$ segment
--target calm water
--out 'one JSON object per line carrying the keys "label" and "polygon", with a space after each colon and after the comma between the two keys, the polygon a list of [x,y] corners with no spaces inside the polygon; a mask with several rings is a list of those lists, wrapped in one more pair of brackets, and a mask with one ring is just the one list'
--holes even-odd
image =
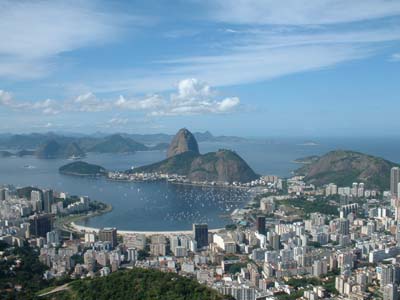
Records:
{"label": "calm water", "polygon": [[[130,230],[183,230],[190,229],[193,222],[206,222],[213,228],[222,226],[229,222],[224,216],[244,203],[249,197],[244,191],[183,186],[164,183],[128,183],[112,182],[101,179],[80,178],[58,174],[58,167],[70,161],[64,160],[42,160],[31,157],[23,158],[0,158],[0,183],[9,184],[20,186],[32,185],[51,188],[77,195],[87,195],[93,199],[97,199],[109,203],[114,207],[113,211],[107,214],[93,218],[84,223],[89,226],[98,227],[115,226],[121,229]],[[202,153],[223,148],[236,150],[249,164],[255,171],[261,174],[271,174],[283,176],[289,176],[291,171],[299,166],[291,162],[297,158],[310,155],[321,154],[334,149],[346,149],[359,151],[380,156],[395,162],[400,162],[400,139],[390,138],[357,138],[338,139],[311,139],[319,144],[315,146],[304,146],[305,139],[279,139],[250,142],[235,144],[207,143],[200,143],[200,149]],[[85,160],[89,162],[99,164],[109,169],[125,170],[133,166],[138,166],[157,161],[165,157],[165,152],[141,152],[131,155],[89,155]],[[36,167],[32,169],[25,168],[26,164]]]}

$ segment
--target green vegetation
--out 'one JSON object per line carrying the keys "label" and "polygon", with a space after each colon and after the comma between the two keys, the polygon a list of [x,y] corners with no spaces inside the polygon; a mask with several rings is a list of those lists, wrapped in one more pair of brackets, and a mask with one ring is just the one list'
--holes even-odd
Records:
{"label": "green vegetation", "polygon": [[103,167],[94,164],[90,164],[82,161],[77,161],[64,165],[59,168],[59,172],[62,174],[70,175],[85,176],[97,176],[104,175],[106,171]]}
{"label": "green vegetation", "polygon": [[313,201],[309,201],[305,198],[291,198],[293,199],[282,200],[276,203],[280,204],[293,206],[303,210],[306,214],[317,212],[330,215],[339,215],[337,207],[329,204],[326,200],[319,198]]}
{"label": "green vegetation", "polygon": [[231,274],[235,274],[240,272],[241,270],[241,268],[243,268],[247,266],[247,263],[234,263],[236,264],[232,264],[229,268],[228,272]]}
{"label": "green vegetation", "polygon": [[191,279],[186,278],[170,273],[165,273],[158,271],[135,268],[131,270],[116,272],[106,277],[91,279],[79,280],[75,281],[70,284],[71,289],[65,292],[56,299],[77,300],[147,300],[153,299],[174,300],[213,300],[232,299],[231,297],[223,296]]}
{"label": "green vegetation", "polygon": [[278,300],[294,300],[298,299],[302,297],[304,293],[305,292],[301,290],[291,293],[290,295],[285,293],[275,295]]}
{"label": "green vegetation", "polygon": [[[0,241],[0,250],[4,252],[4,256],[7,256],[7,260],[3,259],[0,260],[0,299],[25,299],[23,300],[35,299],[35,293],[40,290],[50,285],[50,283],[45,281],[42,276],[47,267],[39,262],[38,253],[27,245],[20,247],[10,247],[2,241]],[[16,260],[20,260],[21,264],[16,264]],[[20,285],[21,289],[17,289]]]}
{"label": "green vegetation", "polygon": [[185,175],[189,173],[191,165],[193,161],[198,155],[192,151],[188,151],[181,154],[173,156],[169,158],[153,164],[133,169],[131,172],[159,172],[172,174],[177,173],[175,174]]}
{"label": "green vegetation", "polygon": [[296,171],[296,174],[305,175],[305,180],[310,183],[320,186],[331,183],[332,182],[340,186],[351,186],[353,182],[361,182],[365,183],[367,188],[376,188],[380,190],[387,190],[389,187],[390,168],[397,166],[397,164],[381,158],[353,151],[348,151],[338,150],[336,151],[332,151],[324,155],[310,163],[305,165]]}
{"label": "green vegetation", "polygon": [[243,159],[234,152],[227,150],[220,150],[217,152],[212,152],[202,155],[197,154],[192,151],[188,151],[175,155],[160,162],[145,166],[136,168],[132,170],[126,171],[131,173],[140,172],[157,172],[183,175],[194,181],[208,181],[231,182],[235,181],[242,182],[248,182],[259,177],[247,164]]}
{"label": "green vegetation", "polygon": [[319,278],[313,277],[311,278],[300,278],[302,279],[296,278],[290,278],[286,283],[292,287],[296,289],[300,287],[304,287],[308,285],[311,285],[316,286],[321,285],[321,281]]}

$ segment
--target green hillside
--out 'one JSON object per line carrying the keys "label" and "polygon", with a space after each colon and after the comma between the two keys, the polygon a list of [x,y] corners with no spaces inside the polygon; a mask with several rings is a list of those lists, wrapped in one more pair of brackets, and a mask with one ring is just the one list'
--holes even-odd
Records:
{"label": "green hillside", "polygon": [[106,277],[100,277],[93,279],[77,280],[70,284],[70,289],[57,296],[57,299],[70,300],[150,300],[156,299],[169,300],[213,300],[234,299],[229,296],[223,296],[211,289],[198,283],[192,279],[186,278],[173,273],[168,273],[152,270],[135,268],[131,270],[115,272]]}
{"label": "green hillside", "polygon": [[368,188],[377,188],[381,190],[385,190],[389,189],[390,179],[390,169],[398,165],[382,158],[353,151],[337,150],[328,153],[320,157],[316,160],[298,169],[295,173],[299,175],[305,175],[305,180],[310,183],[320,186],[325,184],[334,183],[340,186],[351,186],[353,182],[364,182]]}

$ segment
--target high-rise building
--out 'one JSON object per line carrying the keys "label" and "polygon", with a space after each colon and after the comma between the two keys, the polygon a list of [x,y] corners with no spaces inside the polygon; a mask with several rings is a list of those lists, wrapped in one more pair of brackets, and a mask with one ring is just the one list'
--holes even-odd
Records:
{"label": "high-rise building", "polygon": [[2,201],[6,199],[6,189],[2,188],[0,190],[0,201]]}
{"label": "high-rise building", "polygon": [[44,237],[46,237],[48,232],[52,231],[53,223],[53,215],[49,214],[44,214],[38,215],[36,214],[30,217],[30,234],[37,236]]}
{"label": "high-rise building", "polygon": [[270,235],[270,239],[269,242],[271,247],[275,250],[279,250],[280,248],[280,235],[274,232]]}
{"label": "high-rise building", "polygon": [[397,300],[399,299],[399,295],[398,288],[397,284],[393,283],[394,284],[387,284],[387,285],[383,287],[383,291],[382,296],[383,294],[383,300]]}
{"label": "high-rise building", "polygon": [[398,167],[394,167],[391,169],[390,180],[390,190],[392,197],[398,197],[398,188],[400,181],[400,168]]}
{"label": "high-rise building", "polygon": [[383,265],[382,268],[381,274],[381,278],[380,285],[382,290],[386,285],[393,283],[394,283],[395,277],[394,279],[395,273],[395,269],[394,265]]}
{"label": "high-rise building", "polygon": [[339,234],[344,235],[349,235],[349,229],[350,223],[348,219],[342,218],[340,219],[339,220]]}
{"label": "high-rise building", "polygon": [[117,232],[116,228],[104,228],[100,230],[99,231],[99,240],[103,242],[110,242],[113,248],[117,245]]}
{"label": "high-rise building", "polygon": [[197,244],[197,248],[201,249],[201,248],[209,246],[208,245],[208,225],[206,224],[193,224],[193,235],[195,240]]}
{"label": "high-rise building", "polygon": [[43,208],[42,194],[40,191],[36,190],[32,190],[31,193],[31,201],[33,205],[34,209],[34,211],[41,212]]}
{"label": "high-rise building", "polygon": [[56,230],[51,231],[47,232],[46,236],[47,244],[54,244],[58,245],[60,241],[60,236],[58,231]]}
{"label": "high-rise building", "polygon": [[266,220],[265,216],[257,216],[256,223],[256,230],[261,234],[266,235]]}
{"label": "high-rise building", "polygon": [[49,189],[51,190],[44,190],[43,193],[43,211],[47,213],[50,213],[51,211],[51,206],[54,202],[53,190]]}

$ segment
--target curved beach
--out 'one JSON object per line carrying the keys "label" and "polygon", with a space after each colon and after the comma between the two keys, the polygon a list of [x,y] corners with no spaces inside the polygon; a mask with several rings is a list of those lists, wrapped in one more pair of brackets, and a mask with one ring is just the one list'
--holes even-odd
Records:
{"label": "curved beach", "polygon": [[[118,228],[117,227],[118,233],[119,235],[142,234],[148,236],[160,234],[169,236],[178,235],[192,234],[192,230],[172,231],[140,231],[122,230],[118,230]],[[100,228],[91,227],[79,225],[74,222],[70,222],[72,223],[69,223],[71,229],[72,229],[77,232],[83,233],[84,232],[94,232],[98,233],[100,229]],[[209,232],[218,232],[224,229],[225,228],[220,228],[216,229],[209,229]]]}

